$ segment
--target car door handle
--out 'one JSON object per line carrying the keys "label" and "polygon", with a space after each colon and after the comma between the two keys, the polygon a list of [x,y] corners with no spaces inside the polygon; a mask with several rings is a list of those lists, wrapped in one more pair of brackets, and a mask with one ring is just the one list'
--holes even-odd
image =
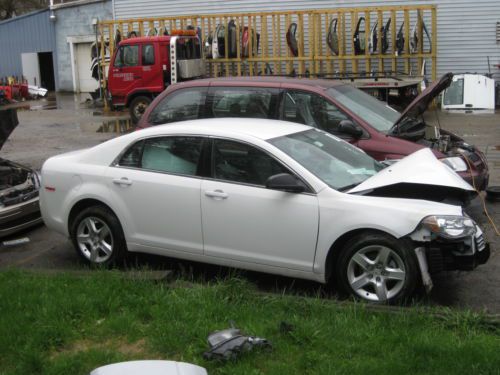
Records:
{"label": "car door handle", "polygon": [[224,199],[228,198],[229,195],[223,191],[221,190],[216,190],[212,191],[205,191],[205,195],[212,198],[220,199]]}
{"label": "car door handle", "polygon": [[133,78],[136,79],[142,79],[142,76],[138,75],[134,75]]}
{"label": "car door handle", "polygon": [[129,186],[132,185],[132,181],[127,178],[123,177],[124,178],[117,179],[117,178],[112,180],[114,184],[121,185]]}

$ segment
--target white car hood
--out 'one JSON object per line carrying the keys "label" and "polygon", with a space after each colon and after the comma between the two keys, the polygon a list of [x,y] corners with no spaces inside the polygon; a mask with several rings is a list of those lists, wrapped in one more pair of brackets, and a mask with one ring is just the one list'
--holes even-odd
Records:
{"label": "white car hood", "polygon": [[143,360],[141,361],[135,361],[123,362],[100,367],[92,371],[89,375],[208,375],[204,368],[191,364],[173,361],[155,360]]}
{"label": "white car hood", "polygon": [[437,159],[430,149],[425,148],[413,153],[369,178],[349,191],[347,193],[357,193],[403,183],[406,184],[431,185],[435,186],[456,188],[468,192],[474,192],[473,187],[465,181],[451,169]]}

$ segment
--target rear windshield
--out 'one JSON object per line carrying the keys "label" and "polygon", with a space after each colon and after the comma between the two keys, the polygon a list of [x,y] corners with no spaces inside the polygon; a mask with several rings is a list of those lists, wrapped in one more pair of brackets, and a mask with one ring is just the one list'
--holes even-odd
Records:
{"label": "rear windshield", "polygon": [[177,58],[178,60],[201,59],[201,46],[198,37],[192,37],[190,38],[178,38],[176,44],[176,48]]}
{"label": "rear windshield", "polygon": [[450,85],[445,91],[444,96],[444,105],[459,105],[463,104],[464,90],[464,78],[458,79],[453,81]]}

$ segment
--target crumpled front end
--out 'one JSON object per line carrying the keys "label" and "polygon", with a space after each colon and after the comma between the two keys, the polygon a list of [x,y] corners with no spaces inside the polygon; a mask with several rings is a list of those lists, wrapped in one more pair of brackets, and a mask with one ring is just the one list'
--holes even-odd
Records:
{"label": "crumpled front end", "polygon": [[478,266],[487,262],[490,256],[490,250],[489,245],[485,240],[484,235],[480,227],[470,218],[466,216],[429,216],[424,218],[416,230],[408,236],[415,243],[415,250],[422,274],[422,279],[428,291],[432,286],[431,275],[444,271],[459,270],[473,270]]}

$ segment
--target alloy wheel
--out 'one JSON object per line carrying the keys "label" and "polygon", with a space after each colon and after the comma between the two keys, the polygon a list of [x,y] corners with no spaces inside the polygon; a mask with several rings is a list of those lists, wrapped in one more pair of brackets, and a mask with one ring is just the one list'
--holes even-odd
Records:
{"label": "alloy wheel", "polygon": [[355,252],[349,261],[347,269],[347,277],[349,284],[354,292],[363,299],[380,302],[386,301],[396,296],[403,288],[406,278],[406,272],[404,263],[400,256],[393,250],[389,247],[378,245],[371,245],[362,248]]}
{"label": "alloy wheel", "polygon": [[113,235],[108,225],[102,220],[96,217],[90,217],[90,216],[83,219],[78,226],[76,235],[78,247],[84,256],[93,263],[102,263],[107,261],[112,256],[113,250]]}

